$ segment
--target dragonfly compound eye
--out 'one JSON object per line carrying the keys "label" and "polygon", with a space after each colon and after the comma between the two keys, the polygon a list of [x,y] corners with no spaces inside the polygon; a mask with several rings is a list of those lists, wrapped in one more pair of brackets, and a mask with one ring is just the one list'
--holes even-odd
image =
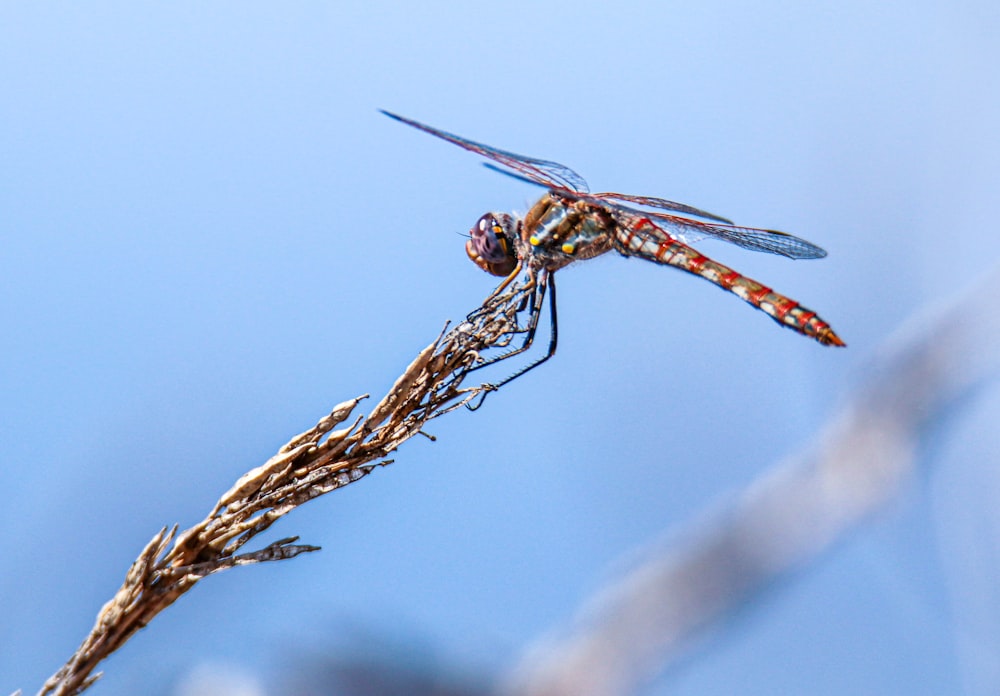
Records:
{"label": "dragonfly compound eye", "polygon": [[506,276],[512,271],[516,264],[516,257],[512,242],[505,228],[494,214],[488,213],[480,218],[470,231],[470,238],[466,245],[467,254],[474,263],[487,272],[499,276]]}

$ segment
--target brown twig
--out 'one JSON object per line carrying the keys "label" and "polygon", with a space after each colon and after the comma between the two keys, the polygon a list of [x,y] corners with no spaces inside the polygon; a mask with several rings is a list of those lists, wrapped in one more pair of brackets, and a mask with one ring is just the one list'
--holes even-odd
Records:
{"label": "brown twig", "polygon": [[475,366],[483,350],[506,347],[518,330],[517,311],[524,305],[527,289],[518,285],[490,301],[450,331],[444,332],[418,355],[368,416],[358,416],[346,428],[334,429],[349,419],[363,396],[341,403],[309,430],[293,438],[267,462],[243,475],[222,497],[204,520],[178,534],[177,527],[160,529],[131,566],[119,591],[99,612],[95,626],[69,661],[44,684],[38,695],[79,695],[100,677],[95,667],[205,576],[236,566],[287,559],[320,547],[294,544],[298,537],[284,538],[256,551],[236,554],[243,546],[289,512],[307,501],[366,477],[375,468],[392,462],[385,458],[406,440],[419,433],[426,422],[485,395],[492,388],[488,385],[460,388],[465,375]]}

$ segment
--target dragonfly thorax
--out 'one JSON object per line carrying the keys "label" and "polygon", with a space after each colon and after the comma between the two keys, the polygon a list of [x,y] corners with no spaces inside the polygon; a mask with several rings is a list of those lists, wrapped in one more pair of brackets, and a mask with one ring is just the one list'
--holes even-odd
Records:
{"label": "dragonfly thorax", "polygon": [[555,271],[577,260],[588,259],[602,254],[612,249],[612,238],[617,224],[606,208],[582,199],[551,190],[530,209],[523,220],[521,236],[525,246],[529,251],[529,264],[533,267]]}

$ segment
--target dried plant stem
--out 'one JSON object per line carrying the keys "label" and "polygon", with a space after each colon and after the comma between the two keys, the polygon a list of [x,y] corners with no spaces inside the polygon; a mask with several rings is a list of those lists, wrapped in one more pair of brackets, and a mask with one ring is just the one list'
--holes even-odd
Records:
{"label": "dried plant stem", "polygon": [[491,300],[452,330],[443,333],[419,354],[368,416],[359,416],[348,426],[333,430],[349,419],[364,395],[339,404],[313,428],[293,438],[267,462],[243,475],[221,498],[205,519],[179,534],[176,527],[160,529],[131,566],[120,589],[99,612],[94,628],[68,662],[44,684],[39,694],[78,695],[98,679],[97,665],[204,577],[234,566],[287,559],[320,547],[295,544],[297,537],[281,539],[259,550],[238,554],[239,549],[282,517],[303,503],[367,476],[375,467],[391,463],[386,457],[408,439],[419,433],[426,422],[483,396],[492,388],[487,385],[460,388],[465,375],[476,365],[483,350],[506,347],[519,332],[516,315],[526,302],[528,290],[519,284]]}

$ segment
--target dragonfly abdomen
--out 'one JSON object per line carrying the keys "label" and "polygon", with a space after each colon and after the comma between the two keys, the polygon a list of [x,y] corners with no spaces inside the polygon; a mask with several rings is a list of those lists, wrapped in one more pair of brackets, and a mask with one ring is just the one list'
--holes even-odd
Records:
{"label": "dragonfly abdomen", "polygon": [[750,278],[702,254],[695,249],[677,240],[658,238],[637,233],[635,229],[622,226],[615,233],[614,247],[623,255],[640,257],[660,264],[669,265],[699,276],[731,292],[768,315],[778,323],[816,340],[824,345],[845,346],[843,342],[826,322],[813,311],[802,306],[797,302]]}

